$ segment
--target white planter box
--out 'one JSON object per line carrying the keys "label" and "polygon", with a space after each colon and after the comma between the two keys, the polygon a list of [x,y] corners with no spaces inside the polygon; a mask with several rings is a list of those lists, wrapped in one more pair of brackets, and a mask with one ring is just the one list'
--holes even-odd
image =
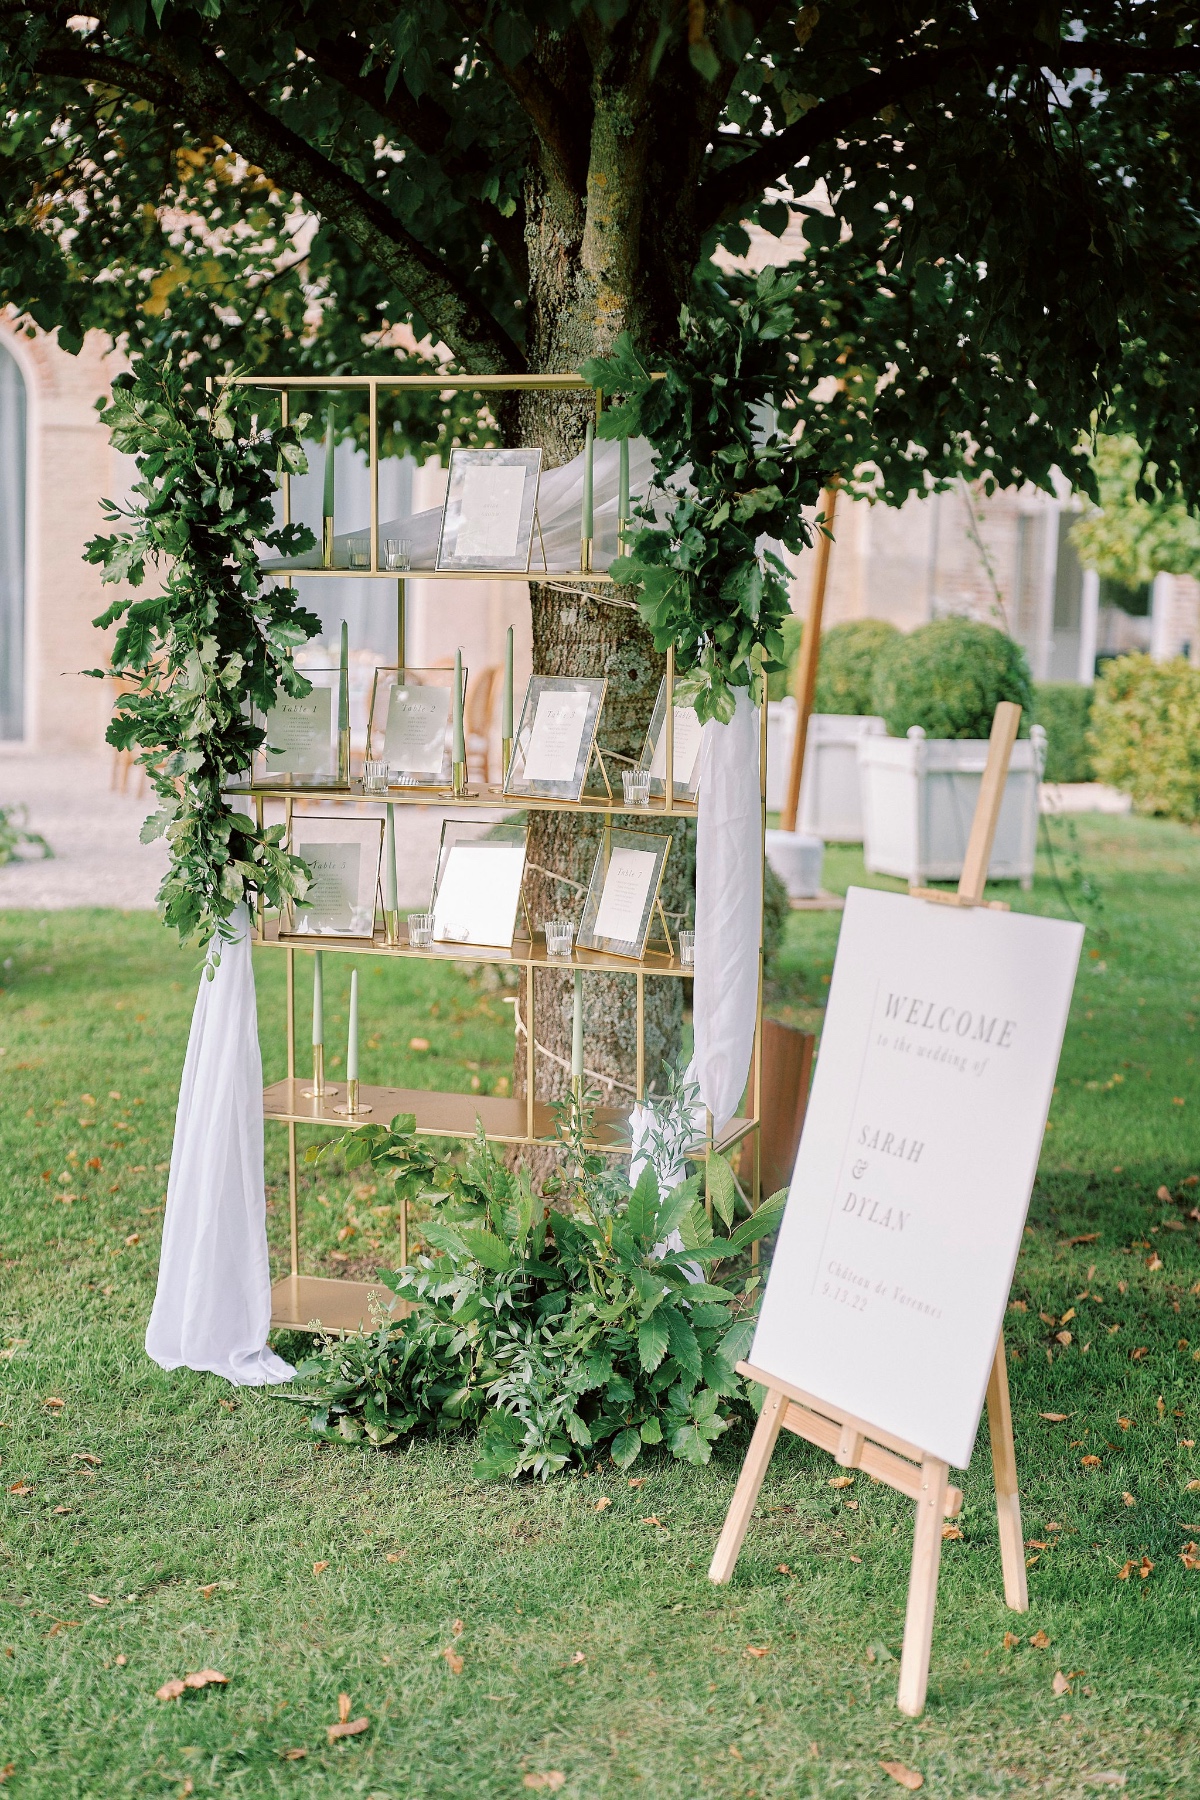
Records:
{"label": "white planter box", "polygon": [[[986,740],[928,740],[917,726],[903,739],[870,736],[861,738],[857,749],[864,828],[864,862],[869,872],[904,878],[913,886],[929,881],[959,879],[988,749]],[[991,879],[1018,879],[1026,889],[1032,885],[1037,833],[1039,784],[1045,759],[1045,731],[1035,724],[1028,739],[1019,740],[1014,747],[989,868]]]}
{"label": "white planter box", "polygon": [[[813,714],[810,718],[796,830],[833,842],[858,843],[864,838],[856,746],[863,737],[886,735],[884,720],[870,716]],[[784,803],[795,731],[796,702],[790,697],[768,706],[768,811],[780,811]]]}

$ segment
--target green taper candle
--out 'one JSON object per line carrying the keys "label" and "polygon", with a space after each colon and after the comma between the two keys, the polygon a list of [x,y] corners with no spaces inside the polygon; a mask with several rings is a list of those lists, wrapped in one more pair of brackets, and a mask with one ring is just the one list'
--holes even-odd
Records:
{"label": "green taper candle", "polygon": [[586,426],[584,457],[583,483],[582,520],[581,538],[585,540],[593,539],[593,476],[594,424],[590,419]]}
{"label": "green taper candle", "polygon": [[502,700],[502,737],[509,740],[513,737],[514,628],[510,625],[507,630],[506,643],[504,684]]}
{"label": "green taper candle", "polygon": [[629,515],[629,441],[627,437],[620,440],[619,447],[618,522],[617,520],[618,538],[623,539]]}
{"label": "green taper candle", "polygon": [[323,952],[317,951],[314,956],[314,969],[312,1023],[312,1042],[315,1047],[323,1044]]}
{"label": "green taper candle", "polygon": [[576,970],[574,977],[572,1048],[572,1058],[571,1069],[573,1081],[581,1081],[583,1074],[583,1001],[582,970]]}
{"label": "green taper candle", "polygon": [[398,911],[394,805],[388,802],[386,809],[385,858],[385,910],[393,913]]}
{"label": "green taper candle", "polygon": [[466,760],[464,727],[463,704],[462,649],[456,649],[454,673],[453,758],[455,764],[465,764]]}
{"label": "green taper candle", "polygon": [[327,412],[324,452],[324,467],[323,518],[333,519],[335,511],[335,455],[334,432],[334,405],[330,403]]}
{"label": "green taper candle", "polygon": [[358,1077],[358,988],[357,969],[351,973],[346,1074],[348,1081],[356,1081]]}
{"label": "green taper candle", "polygon": [[347,621],[343,621],[341,625],[340,642],[338,715],[338,733],[349,731],[348,629]]}

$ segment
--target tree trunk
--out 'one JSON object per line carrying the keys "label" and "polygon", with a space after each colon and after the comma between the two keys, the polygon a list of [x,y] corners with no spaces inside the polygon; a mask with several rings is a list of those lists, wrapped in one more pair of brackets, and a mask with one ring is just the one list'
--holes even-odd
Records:
{"label": "tree trunk", "polygon": [[[645,129],[629,128],[628,113],[596,103],[586,209],[542,173],[530,180],[527,195],[527,238],[530,266],[530,367],[547,372],[569,371],[609,349],[624,329],[644,346],[671,339],[680,299],[675,289],[661,292],[656,306],[648,294],[640,256]],[[641,749],[665,667],[637,613],[632,590],[607,587],[595,596],[564,593],[537,582],[531,584],[534,669],[539,675],[604,676],[608,684],[597,737],[602,748],[636,759]],[[636,1070],[636,989],[632,964],[630,974],[584,976],[584,1066],[604,1105],[628,1106],[634,1099]],[[583,895],[554,876],[586,889],[604,824],[596,816],[535,812],[530,815],[528,888],[536,926],[558,912],[580,918]],[[534,990],[537,1094],[543,1098],[561,1097],[569,1088],[574,984],[570,976],[540,972]],[[592,408],[590,396],[522,395],[509,428],[516,442],[543,446],[546,467],[557,466],[578,453]],[[645,987],[645,1074],[648,1087],[679,1051],[683,984],[676,978],[648,978]],[[694,882],[694,833],[684,821],[670,826],[625,816],[613,824],[672,835],[662,898],[668,913],[688,914]],[[525,1092],[526,1044],[517,1042],[514,1070],[516,1092]],[[522,1018],[529,1019],[528,993],[522,992]]]}

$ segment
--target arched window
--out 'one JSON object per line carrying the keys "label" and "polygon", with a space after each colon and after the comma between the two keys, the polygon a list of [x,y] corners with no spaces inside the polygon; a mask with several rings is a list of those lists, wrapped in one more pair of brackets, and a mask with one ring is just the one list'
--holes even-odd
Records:
{"label": "arched window", "polygon": [[15,359],[0,342],[0,739],[21,739],[24,732],[25,544],[26,484],[26,401],[24,380]]}

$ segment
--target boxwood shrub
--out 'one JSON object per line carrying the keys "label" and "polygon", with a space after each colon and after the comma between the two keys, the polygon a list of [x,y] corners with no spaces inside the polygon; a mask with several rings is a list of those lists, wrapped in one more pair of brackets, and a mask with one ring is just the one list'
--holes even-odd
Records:
{"label": "boxwood shrub", "polygon": [[825,714],[864,715],[871,713],[872,678],[880,653],[900,635],[895,626],[883,620],[862,619],[849,621],[833,627],[823,635],[815,690],[814,711]]}
{"label": "boxwood shrub", "polygon": [[1095,779],[1088,736],[1093,694],[1091,686],[1068,683],[1037,683],[1034,694],[1034,718],[1047,732],[1047,755],[1044,777],[1049,782],[1089,782]]}
{"label": "boxwood shrub", "polygon": [[1143,653],[1123,655],[1107,663],[1094,691],[1089,737],[1096,778],[1131,794],[1137,812],[1165,816],[1189,823],[1200,821],[1200,674],[1180,657],[1159,664]]}
{"label": "boxwood shrub", "polygon": [[1009,700],[1022,706],[1021,735],[1027,735],[1033,704],[1032,682],[1025,654],[1017,643],[995,627],[956,616],[938,620],[888,642],[879,653],[872,682],[870,711],[883,717],[890,735],[903,737],[913,725],[922,727],[928,737],[946,739],[983,739],[989,735],[996,704]]}

